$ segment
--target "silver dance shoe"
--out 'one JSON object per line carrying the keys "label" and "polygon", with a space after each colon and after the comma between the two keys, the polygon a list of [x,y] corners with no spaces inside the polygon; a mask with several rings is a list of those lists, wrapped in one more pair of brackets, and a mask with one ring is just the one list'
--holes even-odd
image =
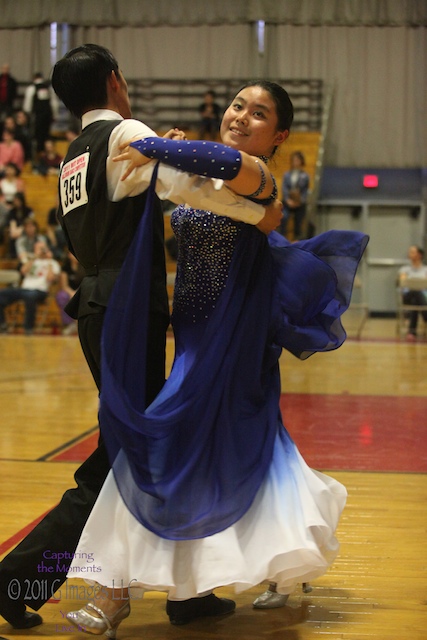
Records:
{"label": "silver dance shoe", "polygon": [[290,595],[283,595],[269,589],[263,593],[254,600],[253,604],[253,608],[258,609],[270,609],[283,607],[286,603]]}
{"label": "silver dance shoe", "polygon": [[[258,609],[270,609],[283,607],[286,603],[290,595],[284,595],[277,593],[276,588],[276,583],[270,583],[269,588],[253,601],[253,608]],[[309,593],[313,590],[309,583],[302,583],[302,591],[305,593]]]}
{"label": "silver dance shoe", "polygon": [[[108,617],[100,608],[96,607],[93,603],[89,602],[86,607],[76,611],[69,612],[66,617],[73,625],[77,627],[80,631],[96,635],[100,635],[104,633],[107,638],[116,639],[116,632],[119,625],[123,620],[129,616],[130,612],[130,605],[128,601],[116,612],[114,616]],[[91,610],[97,613],[100,617],[98,617],[90,613]]]}

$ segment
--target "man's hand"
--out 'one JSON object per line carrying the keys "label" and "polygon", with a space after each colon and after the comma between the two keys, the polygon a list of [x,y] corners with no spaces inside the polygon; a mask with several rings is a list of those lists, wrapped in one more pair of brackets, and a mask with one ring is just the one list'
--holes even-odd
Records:
{"label": "man's hand", "polygon": [[266,234],[268,234],[277,228],[281,221],[283,216],[282,211],[282,202],[276,199],[272,204],[268,205],[265,209],[265,214],[261,221],[256,225],[259,230]]}

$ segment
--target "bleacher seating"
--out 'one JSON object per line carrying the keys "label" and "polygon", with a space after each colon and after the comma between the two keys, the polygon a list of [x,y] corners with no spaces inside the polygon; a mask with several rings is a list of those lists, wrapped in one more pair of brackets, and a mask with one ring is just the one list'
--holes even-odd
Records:
{"label": "bleacher seating", "polygon": [[[42,234],[46,228],[48,211],[55,206],[58,180],[56,176],[43,176],[32,174],[31,165],[27,163],[21,175],[25,185],[25,191],[27,204],[34,212]],[[55,301],[54,295],[50,294],[45,303],[39,306],[42,313],[38,313],[36,327],[37,331],[49,332],[56,331],[61,325],[60,313]],[[6,313],[6,318],[16,331],[22,331],[24,306],[20,303],[15,303]],[[0,252],[0,269],[16,271],[18,267],[18,261],[6,258]],[[0,246],[0,250],[4,250],[4,246]]]}

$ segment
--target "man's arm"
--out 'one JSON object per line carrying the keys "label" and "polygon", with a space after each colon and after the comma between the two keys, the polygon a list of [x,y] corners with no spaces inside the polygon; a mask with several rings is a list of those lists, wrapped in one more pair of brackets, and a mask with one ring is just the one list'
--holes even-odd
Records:
{"label": "man's arm", "polygon": [[[225,186],[223,181],[198,176],[180,171],[160,164],[156,189],[157,195],[162,199],[167,199],[177,204],[188,204],[193,207],[206,210],[244,222],[255,225],[262,221],[265,215],[265,208],[242,197],[237,195]],[[120,154],[119,145],[136,136],[145,137],[155,135],[147,126],[134,120],[125,120],[111,133],[107,163],[107,176],[109,187],[109,197],[114,201],[118,201],[126,197],[137,195],[148,188],[154,166],[153,161],[134,170],[124,182],[121,179],[126,170],[125,163],[113,162],[113,157]]]}

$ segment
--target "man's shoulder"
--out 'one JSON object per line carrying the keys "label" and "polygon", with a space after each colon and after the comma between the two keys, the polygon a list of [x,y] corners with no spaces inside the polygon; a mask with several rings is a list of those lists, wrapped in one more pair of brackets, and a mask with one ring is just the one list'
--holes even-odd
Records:
{"label": "man's shoulder", "polygon": [[136,119],[129,118],[121,121],[115,129],[115,132],[119,132],[128,135],[140,135],[144,137],[153,136],[157,135],[150,127],[141,121]]}
{"label": "man's shoulder", "polygon": [[152,129],[142,122],[135,119],[107,118],[101,118],[92,120],[83,129],[81,134],[72,142],[70,146],[82,140],[86,136],[102,130],[109,132],[115,136],[122,136],[128,139],[136,135],[141,135],[141,137],[153,136],[157,135]]}
{"label": "man's shoulder", "polygon": [[127,142],[133,138],[138,139],[146,137],[156,136],[157,135],[152,129],[142,122],[134,119],[124,119],[112,130],[110,138],[110,151],[125,142]]}

